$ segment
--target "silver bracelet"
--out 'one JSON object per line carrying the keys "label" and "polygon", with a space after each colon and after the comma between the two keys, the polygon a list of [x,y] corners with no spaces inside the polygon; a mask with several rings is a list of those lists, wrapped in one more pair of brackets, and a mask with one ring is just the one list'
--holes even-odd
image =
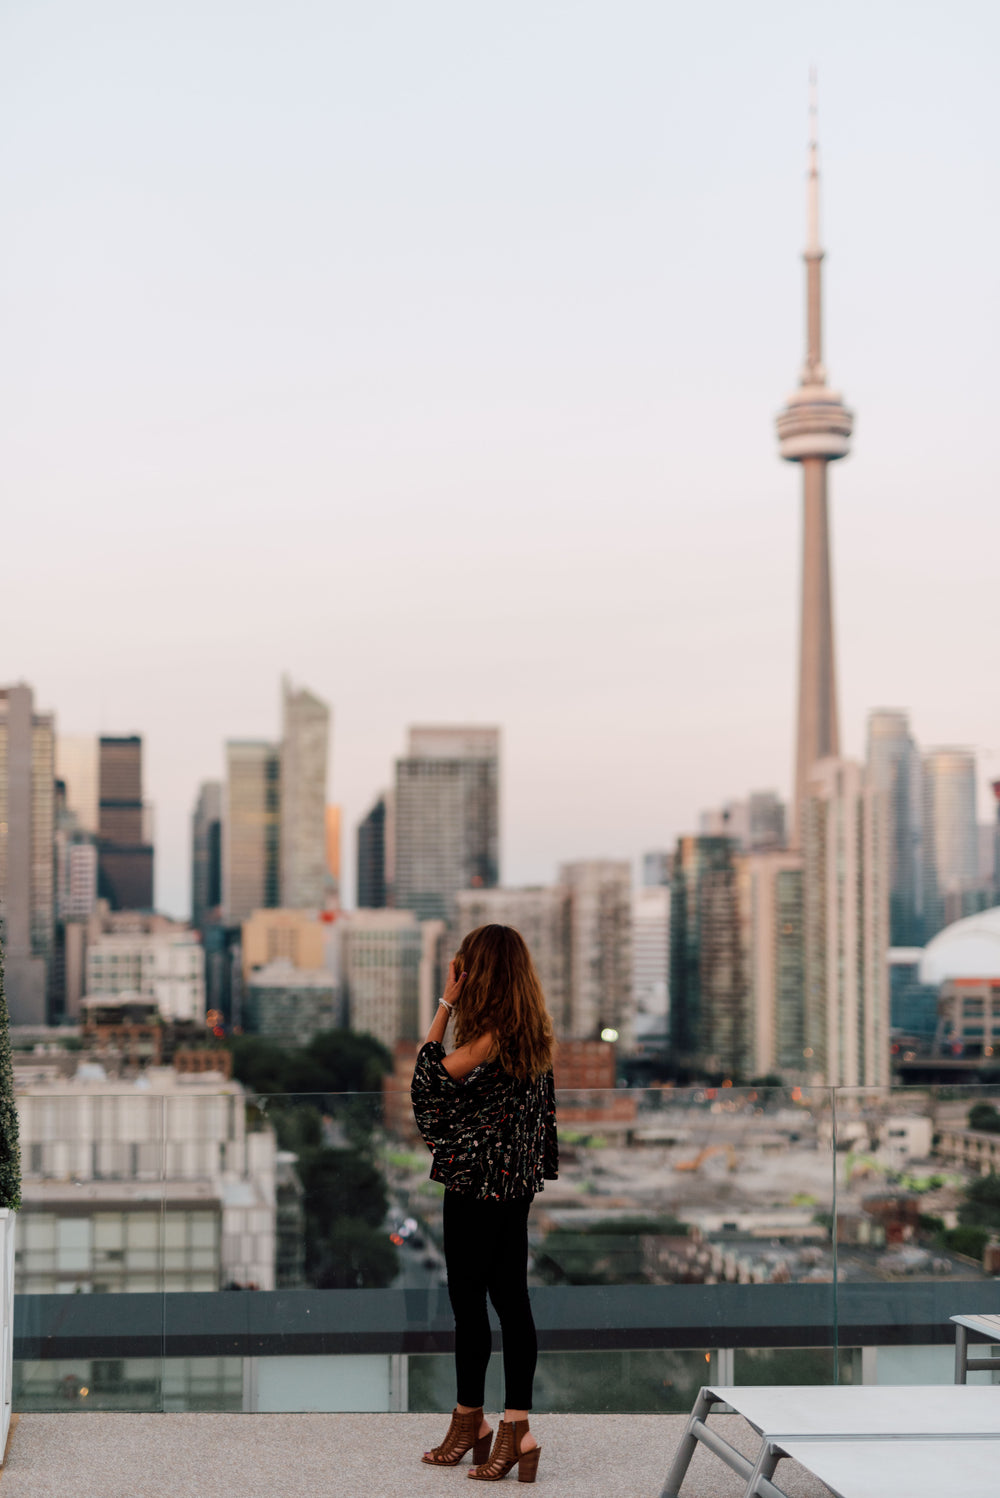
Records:
{"label": "silver bracelet", "polygon": [[448,1010],[449,1014],[454,1013],[454,1006],[442,997],[439,1001],[439,1005],[443,1005]]}

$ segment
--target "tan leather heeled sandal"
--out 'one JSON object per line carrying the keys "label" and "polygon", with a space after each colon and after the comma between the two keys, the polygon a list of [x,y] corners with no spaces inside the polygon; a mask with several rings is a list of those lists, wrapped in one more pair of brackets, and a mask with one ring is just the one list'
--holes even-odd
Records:
{"label": "tan leather heeled sandal", "polygon": [[489,1455],[492,1432],[488,1432],[480,1438],[477,1433],[484,1416],[483,1407],[466,1413],[453,1410],[449,1427],[444,1440],[440,1445],[425,1453],[421,1459],[425,1464],[453,1466],[459,1463],[471,1448],[474,1463],[484,1463]]}
{"label": "tan leather heeled sandal", "polygon": [[537,1445],[522,1452],[522,1441],[529,1429],[529,1420],[510,1422],[500,1420],[490,1460],[483,1465],[475,1465],[467,1475],[470,1479],[491,1481],[503,1479],[514,1466],[518,1466],[518,1478],[520,1482],[533,1483],[536,1477],[541,1447]]}

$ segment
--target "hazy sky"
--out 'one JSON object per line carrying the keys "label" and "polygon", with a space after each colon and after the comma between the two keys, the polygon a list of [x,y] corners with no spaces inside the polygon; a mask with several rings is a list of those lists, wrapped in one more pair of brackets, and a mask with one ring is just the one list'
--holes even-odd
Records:
{"label": "hazy sky", "polygon": [[345,806],[345,854],[353,885],[354,829],[416,721],[496,722],[503,727],[503,880],[549,880],[563,856],[634,856],[694,827],[698,809],[754,788],[790,786],[797,616],[800,470],[778,461],[772,421],[801,365],[807,71],[819,65],[828,368],[857,417],[853,456],[832,470],[835,584],[844,749],[859,754],[870,706],[908,706],[921,741],[977,745],[983,773],[1000,773],[997,482],[1000,7],[991,1],[670,4],[666,1],[276,0],[8,0],[0,15],[0,475],[3,493],[0,682],[27,679],[65,732],[143,732],[157,824],[157,903],[187,909],[190,812],[199,781],[221,774],[224,738],[276,734],[282,670],[330,700],[334,711],[331,794]]}

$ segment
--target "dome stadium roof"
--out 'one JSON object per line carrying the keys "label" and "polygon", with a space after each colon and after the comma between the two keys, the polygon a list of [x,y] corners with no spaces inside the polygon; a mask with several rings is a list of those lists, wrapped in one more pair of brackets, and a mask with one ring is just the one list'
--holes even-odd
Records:
{"label": "dome stadium roof", "polygon": [[920,979],[922,983],[937,985],[951,978],[1000,979],[1000,906],[955,922],[937,934],[926,946],[920,965]]}

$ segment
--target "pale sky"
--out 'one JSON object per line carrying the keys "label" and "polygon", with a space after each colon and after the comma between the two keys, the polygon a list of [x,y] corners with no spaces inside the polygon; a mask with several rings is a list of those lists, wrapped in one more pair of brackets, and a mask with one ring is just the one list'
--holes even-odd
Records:
{"label": "pale sky", "polygon": [[997,485],[1000,8],[990,0],[670,5],[666,0],[394,0],[142,0],[8,0],[0,16],[0,411],[4,521],[0,599],[0,682],[27,679],[64,732],[142,732],[157,823],[157,904],[187,911],[190,813],[200,780],[221,775],[224,738],[276,735],[283,669],[333,705],[332,798],[344,804],[346,861],[353,888],[354,830],[415,722],[495,722],[503,727],[503,881],[550,881],[560,858],[637,855],[695,827],[699,809],[761,787],[789,793],[799,568],[799,469],[779,462],[772,423],[801,365],[807,73],[819,66],[828,370],[857,417],[853,455],[830,475],[844,751],[859,755],[871,706],[906,706],[921,742],[977,746],[982,780],[1000,771]]}

